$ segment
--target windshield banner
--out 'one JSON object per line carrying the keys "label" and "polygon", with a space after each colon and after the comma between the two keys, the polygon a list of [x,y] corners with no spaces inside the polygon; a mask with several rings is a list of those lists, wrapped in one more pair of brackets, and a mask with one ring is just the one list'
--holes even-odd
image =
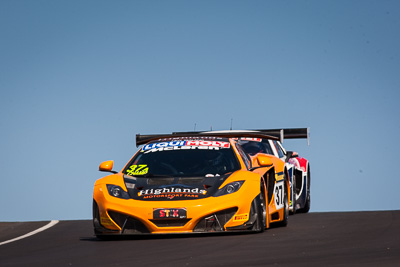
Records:
{"label": "windshield banner", "polygon": [[183,147],[187,147],[187,149],[191,149],[194,147],[208,147],[212,149],[213,148],[227,148],[231,147],[229,142],[219,141],[196,140],[178,140],[180,141],[176,141],[164,142],[148,144],[143,147],[141,151],[143,152],[151,150],[160,151],[159,149],[166,150],[173,150],[171,149],[166,149],[164,148]]}

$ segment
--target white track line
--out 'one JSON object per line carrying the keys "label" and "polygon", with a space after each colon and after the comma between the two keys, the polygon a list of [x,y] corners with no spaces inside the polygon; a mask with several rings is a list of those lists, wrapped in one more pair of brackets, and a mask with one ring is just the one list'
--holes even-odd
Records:
{"label": "white track line", "polygon": [[55,225],[60,221],[57,220],[53,220],[46,225],[31,232],[16,238],[12,239],[2,242],[0,242],[0,246],[5,244],[9,243],[34,235],[47,229]]}

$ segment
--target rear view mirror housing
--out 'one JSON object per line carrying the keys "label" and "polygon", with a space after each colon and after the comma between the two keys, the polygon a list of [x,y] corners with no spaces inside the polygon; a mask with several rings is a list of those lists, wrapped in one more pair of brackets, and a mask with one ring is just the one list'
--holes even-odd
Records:
{"label": "rear view mirror housing", "polygon": [[256,158],[258,163],[260,167],[265,167],[270,166],[272,165],[272,161],[271,161],[270,157],[269,157],[266,155],[262,154],[258,154]]}
{"label": "rear view mirror housing", "polygon": [[108,160],[110,161],[105,161],[100,164],[99,167],[99,171],[106,172],[117,173],[117,172],[112,170],[113,168],[113,162],[114,164],[113,160]]}

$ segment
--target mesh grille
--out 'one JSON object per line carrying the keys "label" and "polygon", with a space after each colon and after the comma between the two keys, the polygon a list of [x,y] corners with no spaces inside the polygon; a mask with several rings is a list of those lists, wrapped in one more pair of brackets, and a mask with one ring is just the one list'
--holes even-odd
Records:
{"label": "mesh grille", "polygon": [[271,215],[271,220],[274,221],[279,220],[280,216],[279,217],[279,212],[276,212]]}
{"label": "mesh grille", "polygon": [[196,226],[193,231],[196,232],[207,232],[224,231],[224,226],[233,216],[236,212],[238,208],[236,207],[232,208],[221,211],[204,217],[200,220]]}
{"label": "mesh grille", "polygon": [[136,219],[125,214],[123,214],[113,211],[108,211],[109,216],[111,217],[114,222],[118,224],[118,226],[122,229],[122,233],[125,234],[146,233],[150,233],[150,232],[144,224],[140,221]]}

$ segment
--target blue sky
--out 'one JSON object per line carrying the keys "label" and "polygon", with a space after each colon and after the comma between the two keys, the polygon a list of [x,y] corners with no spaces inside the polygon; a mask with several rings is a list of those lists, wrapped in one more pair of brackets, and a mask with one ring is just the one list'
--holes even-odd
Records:
{"label": "blue sky", "polygon": [[304,140],[286,140],[283,145],[310,160],[312,173],[311,212],[336,211],[382,210],[400,209],[398,166],[400,111],[397,103],[400,99],[400,1],[394,1],[96,1],[4,1],[0,2],[0,164],[1,170],[0,221],[17,221],[90,219],[93,183],[105,174],[97,171],[100,162],[113,159],[117,170],[121,169],[136,150],[135,133],[165,133],[179,131],[202,130],[227,130],[233,118],[233,129],[311,127],[311,146]]}

